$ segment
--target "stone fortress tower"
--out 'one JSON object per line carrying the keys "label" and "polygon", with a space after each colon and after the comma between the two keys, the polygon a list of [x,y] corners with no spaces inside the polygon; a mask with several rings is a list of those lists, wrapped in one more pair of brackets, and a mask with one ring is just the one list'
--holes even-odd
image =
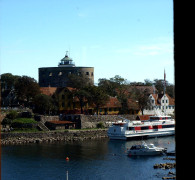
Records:
{"label": "stone fortress tower", "polygon": [[66,51],[66,53],[65,57],[61,59],[61,61],[58,66],[59,67],[47,67],[39,68],[39,83],[40,87],[66,87],[70,85],[70,84],[68,76],[72,74],[79,75],[83,74],[82,75],[86,76],[90,79],[92,84],[94,84],[94,67],[79,67],[75,66],[75,62],[74,64],[73,61],[68,55],[68,51]]}

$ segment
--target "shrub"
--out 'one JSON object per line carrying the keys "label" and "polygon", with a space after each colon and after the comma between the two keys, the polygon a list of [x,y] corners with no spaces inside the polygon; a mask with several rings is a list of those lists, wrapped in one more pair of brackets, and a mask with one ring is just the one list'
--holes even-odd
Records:
{"label": "shrub", "polygon": [[37,122],[33,119],[31,118],[18,118],[14,120],[13,120],[11,124],[11,127],[16,128],[32,128],[36,127]]}
{"label": "shrub", "polygon": [[28,111],[25,111],[21,113],[21,117],[24,118],[31,118],[32,117],[32,113]]}
{"label": "shrub", "polygon": [[10,125],[12,121],[11,119],[5,118],[4,118],[1,123],[3,125]]}
{"label": "shrub", "polygon": [[100,121],[97,125],[97,128],[104,128],[104,124],[101,122]]}
{"label": "shrub", "polygon": [[13,119],[13,124],[15,122],[24,124],[27,123],[31,123],[32,124],[37,123],[34,119],[30,118],[18,118],[14,120]]}
{"label": "shrub", "polygon": [[17,118],[18,116],[18,115],[17,111],[13,110],[10,110],[8,114],[7,113],[6,118],[11,119],[12,119],[12,120]]}

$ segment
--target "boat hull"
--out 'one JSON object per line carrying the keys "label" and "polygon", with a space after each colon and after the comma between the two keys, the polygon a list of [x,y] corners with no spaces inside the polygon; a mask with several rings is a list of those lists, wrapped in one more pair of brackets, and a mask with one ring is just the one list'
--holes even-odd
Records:
{"label": "boat hull", "polygon": [[130,156],[150,156],[161,155],[164,153],[161,151],[129,151],[128,154]]}
{"label": "boat hull", "polygon": [[113,134],[108,134],[109,138],[111,139],[120,140],[124,140],[139,139],[143,139],[152,138],[164,136],[170,136],[175,134],[175,130],[173,129],[174,130],[165,131],[149,132],[141,132],[130,134],[115,134],[111,133]]}

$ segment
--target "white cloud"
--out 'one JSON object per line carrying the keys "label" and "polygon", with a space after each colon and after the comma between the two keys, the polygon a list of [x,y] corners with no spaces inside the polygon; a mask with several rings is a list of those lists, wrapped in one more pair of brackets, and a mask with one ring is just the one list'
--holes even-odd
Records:
{"label": "white cloud", "polygon": [[116,53],[125,54],[130,54],[138,56],[154,56],[166,54],[173,54],[173,44],[170,42],[161,42],[159,43],[147,44],[132,46],[134,47],[129,47],[121,48],[117,50],[116,49]]}

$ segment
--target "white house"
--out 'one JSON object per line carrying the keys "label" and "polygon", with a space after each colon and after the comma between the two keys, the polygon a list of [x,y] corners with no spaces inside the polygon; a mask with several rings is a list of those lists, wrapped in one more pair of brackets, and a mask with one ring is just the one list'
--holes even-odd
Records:
{"label": "white house", "polygon": [[150,94],[149,96],[150,102],[148,107],[144,109],[144,115],[151,114],[161,113],[162,112],[166,114],[167,115],[173,115],[174,113],[175,107],[175,103],[173,98],[172,98],[167,94],[163,95],[165,94]]}

